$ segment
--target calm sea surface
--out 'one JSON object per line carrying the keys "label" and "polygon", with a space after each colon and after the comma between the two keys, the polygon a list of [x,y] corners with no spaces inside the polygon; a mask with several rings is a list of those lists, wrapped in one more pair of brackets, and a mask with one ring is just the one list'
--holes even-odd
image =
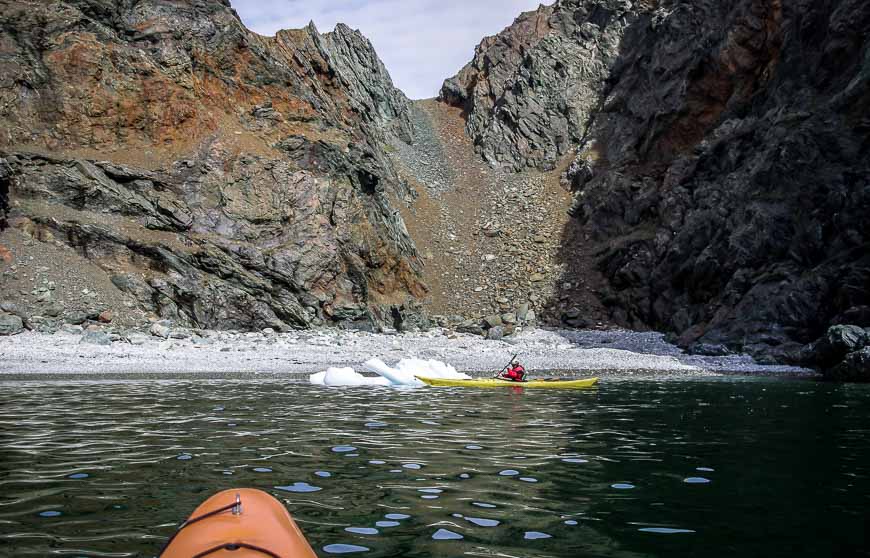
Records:
{"label": "calm sea surface", "polygon": [[232,487],[261,487],[284,502],[320,556],[356,551],[356,556],[452,557],[699,556],[709,557],[844,556],[870,555],[867,536],[870,511],[870,386],[840,386],[806,381],[732,378],[658,382],[611,381],[584,391],[328,388],[270,380],[0,382],[0,556],[155,556],[179,522],[213,492]]}

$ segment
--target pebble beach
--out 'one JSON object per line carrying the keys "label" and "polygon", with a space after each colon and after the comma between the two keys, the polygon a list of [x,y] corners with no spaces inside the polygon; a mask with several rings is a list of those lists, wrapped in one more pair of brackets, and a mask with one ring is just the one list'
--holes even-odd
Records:
{"label": "pebble beach", "polygon": [[29,332],[0,339],[0,376],[7,379],[55,376],[64,378],[83,377],[209,375],[223,377],[261,374],[286,376],[290,379],[307,379],[308,375],[334,367],[351,367],[361,371],[360,365],[369,358],[377,357],[390,364],[405,358],[433,359],[453,365],[458,371],[481,377],[498,370],[516,353],[532,375],[540,373],[552,376],[575,376],[594,375],[606,378],[684,378],[735,374],[816,377],[812,371],[795,367],[762,365],[743,355],[711,357],[684,354],[679,348],[666,342],[662,334],[621,331],[584,331],[531,328],[499,341],[437,328],[426,332],[388,335],[336,330],[319,330],[282,333],[242,333],[199,330],[166,338],[135,332],[104,346],[82,342],[82,336],[61,331],[51,335]]}

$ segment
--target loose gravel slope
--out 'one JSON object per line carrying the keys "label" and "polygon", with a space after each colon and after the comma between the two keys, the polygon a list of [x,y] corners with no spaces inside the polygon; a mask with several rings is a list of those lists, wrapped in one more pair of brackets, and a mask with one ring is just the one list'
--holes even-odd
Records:
{"label": "loose gravel slope", "polygon": [[[540,317],[557,320],[564,309],[555,293],[564,289],[564,267],[558,260],[560,238],[568,220],[572,196],[559,184],[562,167],[550,172],[529,171],[516,173],[490,167],[475,153],[473,144],[464,131],[465,122],[459,109],[434,100],[415,102],[412,119],[415,129],[415,145],[396,143],[392,155],[403,177],[417,191],[417,198],[404,214],[407,226],[425,261],[424,279],[431,289],[426,305],[433,313],[445,315],[482,316],[498,312],[511,312],[526,302]],[[584,314],[591,323],[605,325],[600,304],[593,293],[599,277],[593,268],[572,279],[574,289],[588,294],[583,300]]]}

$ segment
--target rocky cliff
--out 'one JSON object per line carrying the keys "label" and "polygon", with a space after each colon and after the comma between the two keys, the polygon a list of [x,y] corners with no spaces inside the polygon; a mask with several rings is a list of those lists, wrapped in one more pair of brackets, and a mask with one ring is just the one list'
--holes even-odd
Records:
{"label": "rocky cliff", "polygon": [[467,116],[466,130],[490,164],[511,168],[568,166],[564,182],[575,194],[574,218],[563,232],[562,251],[567,281],[588,272],[580,263],[591,261],[607,280],[597,294],[617,321],[627,326],[660,328],[677,333],[682,344],[702,352],[749,351],[760,358],[796,360],[800,348],[837,322],[870,326],[870,232],[866,215],[870,202],[870,39],[870,5],[861,0],[696,0],[690,1],[562,0],[518,19],[514,26],[480,44],[474,60],[442,88],[442,99],[462,107]]}
{"label": "rocky cliff", "polygon": [[601,96],[611,67],[619,56],[619,45],[626,28],[638,16],[630,1],[612,0],[604,2],[569,1],[541,7],[536,11],[523,14],[509,27],[497,36],[485,38],[477,47],[474,59],[455,76],[444,81],[440,97],[446,102],[464,108],[467,113],[467,130],[480,154],[493,165],[520,171],[528,167],[552,170],[562,157],[580,143]]}
{"label": "rocky cliff", "polygon": [[[412,141],[407,99],[396,89],[367,39],[343,25],[324,35],[312,26],[264,38],[246,29],[226,0],[208,2],[157,0],[67,0],[55,2],[0,0],[0,217],[13,227],[0,238],[15,260],[3,271],[3,295],[20,313],[62,317],[62,311],[92,311],[97,302],[80,296],[105,283],[104,297],[123,299],[123,307],[188,326],[224,329],[285,328],[334,323],[358,327],[399,326],[418,317],[415,300],[425,292],[416,249],[390,200],[405,194],[385,151],[386,141]],[[78,267],[109,279],[86,275],[50,281],[41,274]],[[33,261],[34,254],[49,254],[44,262]]]}

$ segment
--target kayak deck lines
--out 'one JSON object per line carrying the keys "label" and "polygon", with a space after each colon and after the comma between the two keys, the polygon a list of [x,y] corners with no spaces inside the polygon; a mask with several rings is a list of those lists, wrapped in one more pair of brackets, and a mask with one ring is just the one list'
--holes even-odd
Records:
{"label": "kayak deck lines", "polygon": [[171,537],[160,554],[159,558],[196,558],[203,557],[262,558],[266,556],[274,558],[316,558],[316,555],[301,531],[283,505],[272,496],[260,490],[243,488],[226,490],[215,494],[199,506]]}

